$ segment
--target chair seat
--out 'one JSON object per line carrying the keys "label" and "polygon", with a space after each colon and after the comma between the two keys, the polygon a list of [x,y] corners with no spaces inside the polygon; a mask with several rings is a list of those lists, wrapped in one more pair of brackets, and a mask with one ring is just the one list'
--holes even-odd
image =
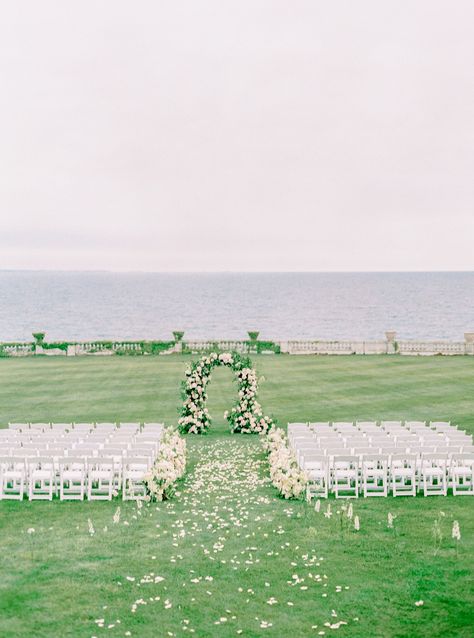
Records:
{"label": "chair seat", "polygon": [[25,473],[23,471],[13,470],[8,470],[3,472],[3,477],[6,479],[20,479],[25,477]]}
{"label": "chair seat", "polygon": [[108,470],[101,470],[93,471],[89,473],[89,476],[91,480],[98,479],[108,479],[112,477],[114,473],[112,469]]}
{"label": "chair seat", "polygon": [[358,476],[358,472],[355,470],[343,469],[345,470],[338,469],[335,473],[335,477],[340,479],[347,478],[355,478]]}
{"label": "chair seat", "polygon": [[392,470],[392,474],[397,477],[409,477],[414,475],[415,473],[414,469],[408,468],[395,468],[393,469]]}
{"label": "chair seat", "polygon": [[127,479],[141,480],[145,475],[145,471],[141,470],[128,470],[125,475]]}
{"label": "chair seat", "polygon": [[467,466],[469,467],[457,467],[452,469],[452,473],[455,475],[460,476],[469,476],[473,474],[474,473],[474,469],[471,465],[471,467]]}
{"label": "chair seat", "polygon": [[423,474],[429,476],[444,476],[445,474],[445,470],[441,468],[433,467],[431,468],[424,468],[423,470]]}
{"label": "chair seat", "polygon": [[53,470],[35,470],[31,472],[31,478],[34,479],[47,479],[52,478],[54,474]]}
{"label": "chair seat", "polygon": [[82,471],[78,471],[70,470],[72,471],[67,471],[62,473],[62,479],[65,480],[80,480],[84,478],[84,474]]}
{"label": "chair seat", "polygon": [[366,469],[364,473],[366,476],[371,477],[382,477],[386,475],[386,470],[380,469]]}
{"label": "chair seat", "polygon": [[327,472],[325,470],[315,469],[310,469],[312,470],[307,470],[309,478],[312,479],[324,478],[327,476]]}

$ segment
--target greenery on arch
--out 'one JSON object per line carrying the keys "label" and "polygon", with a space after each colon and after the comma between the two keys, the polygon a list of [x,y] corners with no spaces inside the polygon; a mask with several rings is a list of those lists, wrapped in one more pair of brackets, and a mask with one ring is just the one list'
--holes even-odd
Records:
{"label": "greenery on arch", "polygon": [[186,380],[182,382],[182,393],[183,405],[180,412],[179,427],[181,431],[197,434],[202,434],[207,432],[211,424],[211,418],[206,406],[207,398],[206,388],[211,378],[212,370],[218,366],[228,366],[234,372],[238,385],[238,399],[233,408],[224,415],[229,423],[232,432],[247,433],[264,433],[273,425],[273,420],[269,416],[264,416],[260,405],[257,400],[258,383],[256,373],[249,357],[243,356],[236,352],[228,353],[218,353],[214,352],[203,356],[200,360],[192,362],[185,372]]}

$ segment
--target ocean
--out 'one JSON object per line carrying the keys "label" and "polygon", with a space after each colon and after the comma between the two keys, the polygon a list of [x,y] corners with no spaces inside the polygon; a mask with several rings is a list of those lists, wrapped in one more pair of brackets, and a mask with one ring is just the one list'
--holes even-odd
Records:
{"label": "ocean", "polygon": [[187,338],[214,338],[245,339],[249,330],[259,330],[261,339],[351,338],[370,339],[383,338],[386,330],[396,330],[399,339],[443,339],[462,340],[464,331],[474,331],[474,272],[360,273],[132,273],[98,272],[0,271],[0,341],[30,340],[33,331],[46,331],[48,340],[129,339],[170,339],[172,330],[183,330]]}

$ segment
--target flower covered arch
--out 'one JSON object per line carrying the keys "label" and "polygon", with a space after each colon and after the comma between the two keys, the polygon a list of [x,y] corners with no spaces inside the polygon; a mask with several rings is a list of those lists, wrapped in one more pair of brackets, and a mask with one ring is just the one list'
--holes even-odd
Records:
{"label": "flower covered arch", "polygon": [[250,359],[235,352],[231,353],[212,353],[204,356],[199,360],[191,363],[185,372],[186,380],[182,382],[182,391],[183,405],[180,412],[179,427],[182,432],[201,434],[207,432],[211,424],[211,419],[206,404],[207,398],[206,387],[210,380],[212,370],[218,366],[228,366],[235,374],[238,385],[238,400],[232,409],[224,415],[229,423],[232,432],[249,433],[260,433],[265,432],[272,426],[273,422],[271,418],[263,415],[261,407],[256,399],[258,387],[256,372],[252,367]]}

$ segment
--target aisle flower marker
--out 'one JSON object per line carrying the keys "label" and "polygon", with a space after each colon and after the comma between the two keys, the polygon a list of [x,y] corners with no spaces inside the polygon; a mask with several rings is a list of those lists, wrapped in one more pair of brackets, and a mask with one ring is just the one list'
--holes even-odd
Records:
{"label": "aisle flower marker", "polygon": [[204,356],[199,360],[191,363],[185,372],[186,380],[182,382],[182,392],[183,404],[179,421],[179,427],[181,432],[196,434],[202,434],[207,432],[211,424],[211,419],[206,404],[207,400],[206,387],[210,380],[213,368],[224,365],[229,367],[235,373],[239,388],[238,393],[238,400],[230,412],[225,412],[225,417],[229,423],[233,433],[259,433],[266,432],[273,424],[272,418],[264,416],[260,405],[256,400],[258,388],[257,376],[249,358],[234,352],[232,353],[212,353]]}
{"label": "aisle flower marker", "polygon": [[[161,501],[170,499],[175,493],[177,481],[184,475],[186,466],[186,441],[171,426],[164,430],[161,440],[158,455],[153,465],[145,477],[144,480],[148,501],[152,500]],[[118,509],[118,520],[120,515]]]}
{"label": "aisle flower marker", "polygon": [[308,476],[299,466],[294,455],[289,446],[287,437],[283,429],[272,427],[263,439],[263,444],[264,448],[269,454],[268,459],[270,467],[270,476],[272,483],[278,490],[281,495],[286,499],[296,499],[302,496],[307,486],[308,480]]}

